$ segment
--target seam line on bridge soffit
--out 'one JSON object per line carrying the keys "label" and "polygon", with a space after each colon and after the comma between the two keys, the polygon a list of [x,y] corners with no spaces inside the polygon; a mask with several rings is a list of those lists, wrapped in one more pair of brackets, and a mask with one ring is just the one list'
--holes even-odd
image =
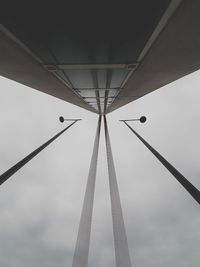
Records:
{"label": "seam line on bridge soffit", "polygon": [[[45,66],[46,66],[45,62],[33,51],[19,39],[8,29],[1,24],[0,25],[0,32],[1,32],[14,42],[22,49],[34,59],[40,64],[40,66],[50,72]],[[61,82],[70,90],[77,96],[88,106],[93,109],[96,114],[97,110],[87,103],[75,89],[74,89],[69,80],[66,79],[66,80],[62,78],[59,74],[51,71],[54,76]],[[53,55],[52,50],[51,52],[49,48],[48,49]]]}
{"label": "seam line on bridge soffit", "polygon": [[[168,22],[172,17],[180,5],[183,1],[184,0],[172,0],[169,5],[167,9],[164,13],[155,29],[154,30],[150,37],[139,56],[137,62],[138,62],[135,68],[129,72],[129,73],[118,91],[118,92],[115,98],[110,105],[110,108],[117,97],[118,98],[121,91],[124,87],[128,81],[130,77],[134,75],[134,73],[137,69],[144,58],[149,51],[156,40],[164,29]],[[107,113],[110,113],[109,109],[108,107]]]}
{"label": "seam line on bridge soffit", "polygon": [[44,67],[48,69],[46,70],[53,71],[51,72],[58,70],[56,69],[67,70],[93,70],[91,69],[97,70],[114,69],[123,69],[132,70],[136,68],[138,64],[139,63],[134,63],[130,64],[49,64],[44,64]]}

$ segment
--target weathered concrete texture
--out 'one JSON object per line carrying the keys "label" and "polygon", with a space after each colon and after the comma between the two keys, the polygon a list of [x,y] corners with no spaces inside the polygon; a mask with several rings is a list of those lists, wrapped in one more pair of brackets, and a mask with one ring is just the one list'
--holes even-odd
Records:
{"label": "weathered concrete texture", "polygon": [[174,14],[156,40],[143,60],[139,65],[139,66],[120,93],[111,106],[108,112],[110,112],[151,92],[186,75],[200,69],[200,17],[199,13],[200,9],[200,0],[184,0]]}
{"label": "weathered concrete texture", "polygon": [[93,108],[88,105],[69,88],[65,85],[49,72],[36,60],[18,44],[4,33],[0,32],[0,75],[35,89],[53,96],[86,109],[90,111],[96,112]]}

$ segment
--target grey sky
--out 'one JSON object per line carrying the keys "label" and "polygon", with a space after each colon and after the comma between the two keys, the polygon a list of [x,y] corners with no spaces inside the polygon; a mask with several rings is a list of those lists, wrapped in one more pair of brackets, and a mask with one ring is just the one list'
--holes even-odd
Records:
{"label": "grey sky", "polygon": [[[79,221],[97,122],[96,115],[70,104],[3,78],[0,78],[0,119],[1,123],[0,142],[0,169],[2,173],[64,127],[57,121],[60,115],[71,118],[80,118],[84,120],[76,124],[5,183],[0,187],[0,208],[1,212],[0,229],[0,266],[7,267],[58,267],[71,266]],[[199,124],[200,118],[199,92],[200,75],[199,71],[158,90],[108,115],[108,123],[110,134],[128,239],[132,263],[136,267],[198,267],[200,259],[199,247],[200,243],[200,217],[199,206],[132,133],[118,120],[146,115],[148,119],[147,124],[132,123],[133,127],[163,155],[198,188],[200,188],[200,149],[199,144],[200,128]],[[114,249],[111,222],[111,216],[104,134],[103,130],[101,136],[95,198],[89,262],[89,267],[114,267]]]}

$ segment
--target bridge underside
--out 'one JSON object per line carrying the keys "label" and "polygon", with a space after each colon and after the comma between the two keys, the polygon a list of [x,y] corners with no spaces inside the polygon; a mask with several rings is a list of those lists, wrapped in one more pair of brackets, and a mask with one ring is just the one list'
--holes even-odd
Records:
{"label": "bridge underside", "polygon": [[120,1],[65,1],[65,5],[54,5],[50,3],[46,6],[35,6],[35,2],[29,0],[26,5],[13,7],[3,16],[0,27],[0,75],[16,81],[38,90],[97,113],[106,114],[159,88],[200,68],[200,55],[199,51],[200,43],[200,18],[199,14],[200,6],[200,0],[156,0],[148,1],[144,0]]}

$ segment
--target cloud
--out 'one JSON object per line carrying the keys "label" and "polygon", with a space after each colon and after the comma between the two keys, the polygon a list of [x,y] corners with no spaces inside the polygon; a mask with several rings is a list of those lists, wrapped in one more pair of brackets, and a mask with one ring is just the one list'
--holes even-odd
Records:
{"label": "cloud", "polygon": [[[33,150],[55,134],[63,127],[58,121],[59,116],[83,118],[81,122],[74,126],[24,167],[0,188],[0,207],[1,211],[0,230],[0,265],[6,267],[49,267],[54,266],[58,267],[71,266],[86,183],[97,122],[97,116],[85,110],[3,78],[1,78],[0,105],[1,132],[0,145],[1,149],[0,158],[0,168],[3,172]],[[156,91],[108,115],[108,120],[112,146],[128,239],[133,266],[147,267],[179,267],[198,266],[200,259],[199,249],[200,239],[199,227],[200,223],[199,206],[171,175],[154,157],[132,133],[118,120],[146,115],[148,119],[146,124],[131,124],[135,129],[189,179],[200,189],[199,168],[200,151],[198,146],[200,131],[200,127],[198,123],[200,114],[199,105],[200,92],[198,87],[200,80],[199,71]],[[102,127],[95,198],[89,263],[89,267],[115,267],[112,226],[104,134]]]}

